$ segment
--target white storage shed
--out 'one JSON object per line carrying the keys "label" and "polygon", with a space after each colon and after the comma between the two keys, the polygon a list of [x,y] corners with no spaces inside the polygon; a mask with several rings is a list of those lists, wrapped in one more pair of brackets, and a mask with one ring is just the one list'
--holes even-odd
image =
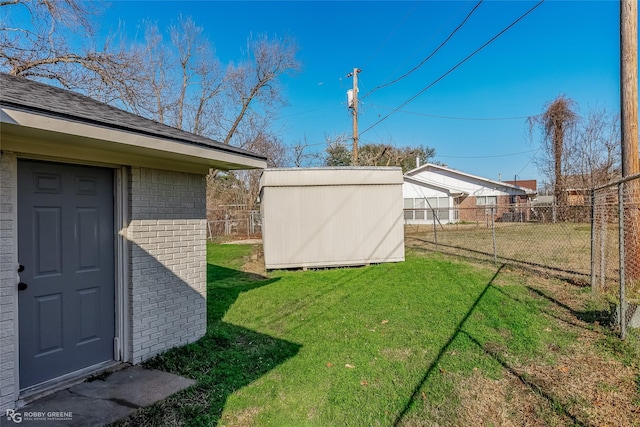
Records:
{"label": "white storage shed", "polygon": [[260,193],[265,265],[267,269],[348,266],[375,263],[404,261],[403,197],[402,192],[403,176],[400,167],[336,167],[332,168],[293,168],[267,169],[263,171],[260,183]]}

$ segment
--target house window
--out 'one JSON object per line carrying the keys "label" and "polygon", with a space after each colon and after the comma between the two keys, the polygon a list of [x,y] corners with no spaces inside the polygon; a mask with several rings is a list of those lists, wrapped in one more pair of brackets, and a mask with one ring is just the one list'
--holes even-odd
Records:
{"label": "house window", "polygon": [[[425,200],[423,199],[415,199],[415,203],[414,205],[416,209],[423,209],[426,207]],[[414,212],[414,219],[419,220],[423,220],[425,217],[425,210],[417,210],[415,211]]]}
{"label": "house window", "polygon": [[447,197],[442,197],[438,199],[438,218],[441,220],[449,220],[449,211],[450,205],[449,207],[450,199]]}
{"label": "house window", "polygon": [[476,198],[476,202],[477,206],[496,206],[497,204],[497,196],[477,196]]}
{"label": "house window", "polygon": [[413,218],[413,211],[409,209],[413,209],[413,199],[411,198],[404,198],[404,219],[407,220],[412,220]]}
{"label": "house window", "polygon": [[435,210],[438,220],[449,219],[449,206],[450,202],[448,197],[430,197],[426,198],[404,198],[404,220],[434,220],[434,212]]}

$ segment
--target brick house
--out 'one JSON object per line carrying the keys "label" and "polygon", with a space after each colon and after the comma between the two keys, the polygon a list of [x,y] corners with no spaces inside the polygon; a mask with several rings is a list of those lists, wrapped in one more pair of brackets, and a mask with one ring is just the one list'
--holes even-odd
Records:
{"label": "brick house", "polygon": [[530,212],[531,200],[536,194],[534,180],[525,181],[529,187],[534,184],[534,189],[502,181],[496,181],[476,176],[438,165],[427,163],[404,174],[403,192],[405,215],[405,224],[433,224],[434,220],[442,224],[469,221],[485,220],[492,211],[496,221],[528,221]]}
{"label": "brick house", "polygon": [[151,121],[74,93],[21,78],[0,74],[0,379],[0,411],[121,362],[138,363],[172,347],[194,342],[206,333],[206,175],[211,167],[221,170],[266,168],[264,157]]}

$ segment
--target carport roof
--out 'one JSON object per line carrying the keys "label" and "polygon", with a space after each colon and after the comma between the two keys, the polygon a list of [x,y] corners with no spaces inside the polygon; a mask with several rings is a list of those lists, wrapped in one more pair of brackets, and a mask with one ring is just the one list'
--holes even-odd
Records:
{"label": "carport roof", "polygon": [[2,124],[30,126],[31,121],[26,125],[27,120],[19,121],[12,119],[11,112],[27,113],[29,115],[62,120],[68,122],[117,131],[179,144],[209,149],[244,161],[237,164],[227,162],[232,169],[266,167],[266,158],[258,154],[222,143],[147,119],[74,92],[23,78],[0,73],[0,104],[3,113],[0,120]]}

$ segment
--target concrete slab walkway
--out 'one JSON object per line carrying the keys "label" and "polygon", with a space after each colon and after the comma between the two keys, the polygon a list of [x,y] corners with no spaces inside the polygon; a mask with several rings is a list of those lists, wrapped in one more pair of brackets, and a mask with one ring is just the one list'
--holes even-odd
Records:
{"label": "concrete slab walkway", "polygon": [[[86,381],[33,402],[16,411],[21,421],[18,425],[47,427],[60,426],[102,426],[126,417],[138,408],[150,405],[194,384],[193,380],[157,370],[144,369],[138,365],[114,372],[103,379],[97,379],[90,382]],[[1,426],[13,425],[15,421],[3,415]]]}

